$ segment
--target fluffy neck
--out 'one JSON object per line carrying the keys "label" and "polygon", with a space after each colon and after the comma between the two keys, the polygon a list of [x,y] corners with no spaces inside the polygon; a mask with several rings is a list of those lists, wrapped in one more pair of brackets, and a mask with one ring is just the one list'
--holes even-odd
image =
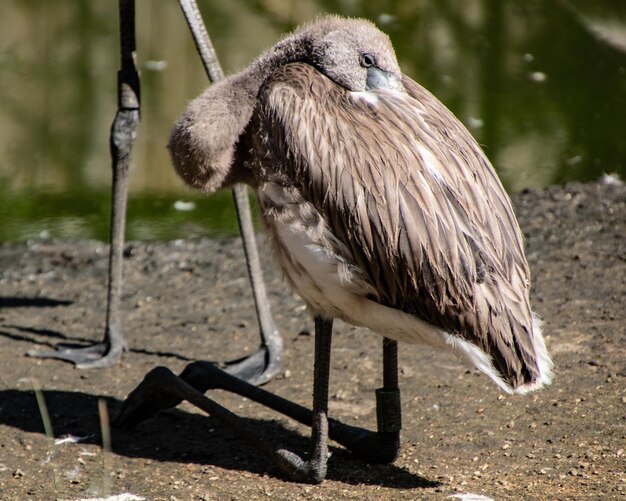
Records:
{"label": "fluffy neck", "polygon": [[239,182],[253,184],[254,180],[250,172],[236,157],[236,145],[250,120],[256,102],[259,89],[266,78],[279,66],[293,62],[309,60],[311,35],[315,32],[319,31],[319,27],[310,27],[297,32],[281,41],[274,47],[262,55],[247,69],[225,79],[210,87],[190,103],[172,131],[168,146],[175,169],[184,181],[191,186],[206,192],[213,192]]}

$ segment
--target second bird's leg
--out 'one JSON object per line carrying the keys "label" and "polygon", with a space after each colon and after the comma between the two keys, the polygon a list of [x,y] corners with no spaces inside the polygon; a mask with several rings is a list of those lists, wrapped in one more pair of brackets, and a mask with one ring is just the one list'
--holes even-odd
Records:
{"label": "second bird's leg", "polygon": [[[119,0],[121,69],[118,73],[118,110],[111,128],[110,142],[113,172],[109,264],[105,334],[101,342],[85,347],[60,345],[53,350],[29,350],[28,355],[33,357],[62,359],[75,363],[78,368],[108,367],[116,364],[127,347],[122,328],[121,299],[123,277],[122,270],[130,155],[139,123],[139,76],[135,64],[135,0]],[[270,310],[255,239],[249,202],[245,186],[237,185],[233,192],[259,324],[261,340],[261,347],[251,355],[225,363],[225,371],[256,385],[266,383],[280,371],[283,351],[282,339],[274,323]],[[214,82],[222,78],[221,69],[195,0],[179,0],[210,79]]]}
{"label": "second bird's leg", "polygon": [[[227,372],[256,385],[264,384],[273,378],[281,369],[283,350],[282,338],[274,323],[270,309],[255,238],[249,200],[245,186],[240,184],[233,187],[233,196],[251,284],[254,298],[261,339],[261,347],[253,354],[225,364]],[[214,84],[225,77],[195,0],[178,0],[181,7],[209,80]]]}
{"label": "second bird's leg", "polygon": [[134,0],[119,0],[121,68],[118,72],[118,109],[110,131],[110,146],[113,173],[109,263],[105,333],[102,342],[86,347],[75,347],[60,345],[54,350],[48,351],[30,350],[27,355],[42,358],[54,358],[74,362],[78,368],[108,367],[118,363],[126,346],[122,329],[121,306],[123,253],[130,158],[139,123],[140,93],[139,88],[140,80],[135,64],[135,15]]}

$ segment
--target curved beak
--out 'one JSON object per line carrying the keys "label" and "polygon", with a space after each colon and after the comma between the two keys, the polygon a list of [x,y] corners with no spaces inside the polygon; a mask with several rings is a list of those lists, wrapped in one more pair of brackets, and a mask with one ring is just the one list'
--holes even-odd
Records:
{"label": "curved beak", "polygon": [[394,74],[380,69],[374,66],[370,66],[367,70],[366,90],[369,91],[382,88],[401,92],[404,91],[400,78]]}

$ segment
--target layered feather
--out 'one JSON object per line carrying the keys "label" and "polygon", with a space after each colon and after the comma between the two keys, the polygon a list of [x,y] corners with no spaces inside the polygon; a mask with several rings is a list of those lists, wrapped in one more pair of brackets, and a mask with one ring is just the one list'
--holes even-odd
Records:
{"label": "layered feather", "polygon": [[[296,63],[277,68],[262,86],[254,116],[248,127],[253,159],[258,162],[258,184],[266,192],[261,201],[281,198],[280,204],[265,203],[265,218],[278,239],[300,238],[300,248],[311,248],[326,239],[327,246],[322,245],[314,252],[330,252],[352,278],[354,293],[439,329],[445,342],[478,365],[490,366],[495,380],[520,391],[549,381],[551,364],[538,326],[534,326],[529,301],[530,278],[520,231],[509,200],[490,163],[467,130],[436,98],[408,77],[402,77],[406,93],[391,91],[351,92],[339,86],[308,64]],[[305,265],[293,262],[286,274],[298,273]],[[350,317],[345,311],[321,311],[330,316]],[[281,261],[290,261],[289,249],[282,249]],[[307,281],[309,287],[321,287],[312,275]],[[476,349],[485,356],[483,360],[472,352]],[[312,304],[313,308],[324,309],[323,304]],[[296,221],[308,217],[308,224]],[[297,278],[291,277],[297,289]]]}

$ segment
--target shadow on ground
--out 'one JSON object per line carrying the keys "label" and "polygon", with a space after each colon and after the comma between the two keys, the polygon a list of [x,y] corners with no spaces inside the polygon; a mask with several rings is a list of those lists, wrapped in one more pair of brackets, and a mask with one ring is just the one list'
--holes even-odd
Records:
{"label": "shadow on ground", "polygon": [[[180,462],[210,465],[231,470],[245,471],[284,479],[284,475],[263,457],[260,452],[236,437],[234,433],[213,418],[176,409],[170,409],[141,424],[134,430],[112,429],[112,448],[114,453],[128,457],[139,457],[164,462]],[[98,445],[102,443],[98,412],[98,400],[105,400],[112,417],[121,409],[122,400],[79,392],[57,391],[42,391],[56,437],[75,437],[80,439],[80,443]],[[332,456],[329,462],[329,479],[354,485],[363,484],[402,489],[433,488],[439,484],[392,465],[370,465],[354,457],[342,448],[331,447]],[[28,433],[44,433],[44,428],[34,391],[16,390],[0,391],[0,402],[11,402],[10,406],[0,406],[0,425],[12,427]],[[275,421],[245,418],[245,423],[267,440],[274,442],[278,436],[280,445],[295,451],[305,451],[308,447],[308,438],[286,428]]]}

